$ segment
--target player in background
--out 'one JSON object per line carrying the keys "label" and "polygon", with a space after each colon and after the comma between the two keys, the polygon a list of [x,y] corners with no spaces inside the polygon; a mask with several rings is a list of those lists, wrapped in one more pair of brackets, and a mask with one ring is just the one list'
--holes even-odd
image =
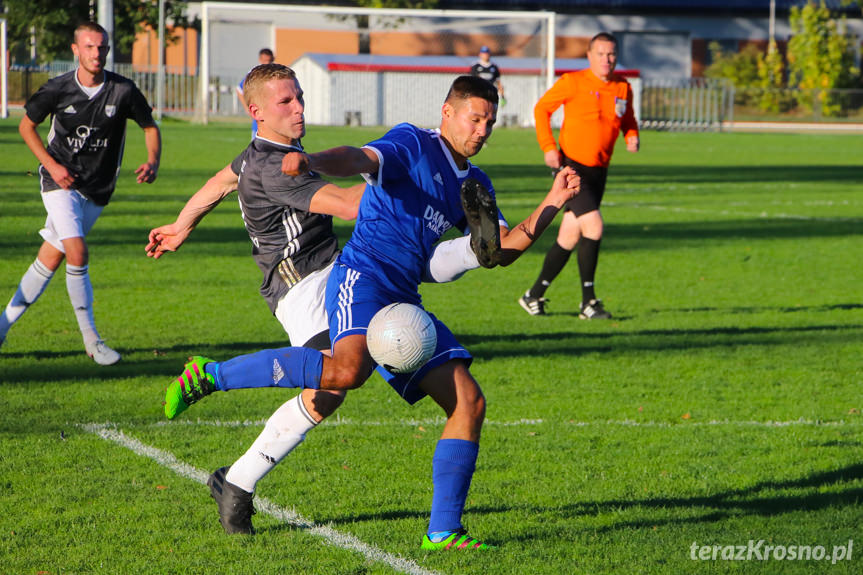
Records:
{"label": "player in background", "polygon": [[[594,281],[603,229],[600,207],[606,184],[608,168],[618,135],[622,130],[628,152],[637,152],[639,148],[639,134],[633,108],[633,95],[631,87],[625,79],[613,73],[617,62],[617,40],[608,33],[599,33],[590,40],[588,51],[589,69],[563,75],[534,106],[537,137],[546,165],[556,170],[564,166],[571,166],[581,177],[581,193],[567,203],[556,242],[547,253],[540,273],[534,285],[517,301],[530,315],[543,315],[545,311],[545,291],[567,263],[573,250],[577,248],[577,257],[582,293],[579,318],[584,319],[606,319],[612,317],[595,294]],[[560,106],[564,106],[564,120],[560,135],[560,149],[556,146],[550,122],[551,116]]]}
{"label": "player in background", "polygon": [[501,75],[500,71],[497,65],[490,61],[490,49],[486,46],[482,46],[479,53],[477,62],[473,64],[470,70],[470,75],[480,77],[492,83],[497,88],[502,108],[504,101],[504,90],[500,79]]}
{"label": "player in background", "polygon": [[[426,130],[402,123],[377,140],[361,148],[345,146],[312,154],[299,153],[285,154],[282,171],[294,174],[315,171],[341,177],[363,174],[369,184],[363,194],[353,235],[339,257],[328,282],[326,300],[333,350],[332,358],[304,347],[267,350],[221,362],[201,358],[186,365],[188,397],[194,401],[214,391],[273,386],[344,390],[362,386],[376,366],[365,345],[368,322],[380,308],[397,301],[421,304],[418,287],[435,244],[450,227],[471,228],[472,236],[480,236],[478,260],[486,266],[511,264],[534,242],[568,200],[578,192],[578,176],[568,167],[560,171],[546,197],[528,218],[510,230],[497,209],[489,177],[467,160],[479,152],[491,133],[496,119],[498,94],[490,83],[470,75],[456,78],[443,104],[440,130]],[[421,548],[433,550],[488,548],[465,532],[461,520],[477,457],[486,404],[482,391],[468,369],[472,358],[443,323],[431,314],[437,333],[437,347],[432,359],[414,373],[392,374],[377,368],[401,397],[411,404],[428,395],[443,408],[447,419],[433,459],[432,470],[434,488],[430,521]]]}
{"label": "player in background", "polygon": [[[244,88],[244,84],[246,80],[246,76],[244,76],[238,84],[236,88],[236,93],[240,103],[245,112],[251,116],[251,113],[249,109],[249,103],[245,95]],[[259,51],[258,58],[259,65],[274,63],[274,55],[271,49],[267,48],[263,48]],[[251,137],[254,139],[257,129],[257,122],[252,116]]]}
{"label": "player in background", "polygon": [[[152,183],[157,177],[161,151],[160,131],[154,122],[148,102],[132,81],[104,69],[109,46],[107,32],[96,23],[88,22],[76,27],[71,48],[78,62],[78,69],[47,81],[25,104],[26,113],[19,125],[19,131],[24,141],[40,163],[39,170],[41,194],[47,213],[45,227],[39,231],[44,241],[34,262],[23,275],[16,292],[0,317],[0,345],[4,341],[10,328],[41,295],[65,258],[66,262],[66,286],[84,342],[86,352],[99,365],[112,365],[121,359],[120,354],[106,345],[95,327],[93,308],[93,290],[88,270],[89,254],[85,238],[113,194],[123,154],[127,119],[131,118],[143,129],[148,159],[135,170],[138,183]],[[36,129],[50,114],[51,127],[46,148]]]}
{"label": "player in background", "polygon": [[[151,230],[146,254],[156,259],[181,247],[196,226],[228,195],[237,190],[244,221],[253,246],[252,254],[264,277],[259,291],[295,346],[305,346],[329,354],[330,343],[324,297],[327,280],[339,250],[331,218],[355,219],[364,184],[345,189],[329,183],[313,172],[288,177],[280,172],[282,159],[287,152],[303,150],[301,139],[305,134],[304,94],[293,70],[281,64],[266,64],[255,67],[244,80],[250,112],[258,121],[259,131],[244,152],[214,176],[188,200],[174,223]],[[307,389],[275,410],[257,439],[233,465],[216,470],[208,483],[219,506],[222,525],[228,533],[252,533],[252,502],[257,483],[302,442],[308,432],[340,406],[346,392]],[[464,252],[470,237],[441,243],[423,281],[448,281],[467,270],[480,266],[475,256],[453,261],[450,251]],[[188,406],[182,400],[182,378],[172,383],[166,395],[165,415],[173,419]]]}

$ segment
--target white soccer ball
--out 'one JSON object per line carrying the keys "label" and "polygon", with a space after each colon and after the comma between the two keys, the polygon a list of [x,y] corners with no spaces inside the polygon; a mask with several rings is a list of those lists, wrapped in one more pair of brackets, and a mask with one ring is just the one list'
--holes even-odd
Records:
{"label": "white soccer ball", "polygon": [[371,356],[376,362],[387,370],[394,373],[409,373],[417,370],[431,358],[437,345],[437,338],[434,324],[430,316],[420,307],[406,303],[393,303],[383,308],[376,313],[369,324],[367,332],[367,346]]}

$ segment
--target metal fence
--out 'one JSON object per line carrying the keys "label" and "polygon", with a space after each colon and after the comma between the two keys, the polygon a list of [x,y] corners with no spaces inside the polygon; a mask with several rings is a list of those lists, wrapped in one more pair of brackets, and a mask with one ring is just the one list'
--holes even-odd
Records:
{"label": "metal fence", "polygon": [[641,94],[641,126],[646,129],[681,131],[718,131],[722,129],[723,124],[733,120],[734,110],[734,87],[729,81],[722,79],[690,78],[672,78],[670,79],[644,79]]}

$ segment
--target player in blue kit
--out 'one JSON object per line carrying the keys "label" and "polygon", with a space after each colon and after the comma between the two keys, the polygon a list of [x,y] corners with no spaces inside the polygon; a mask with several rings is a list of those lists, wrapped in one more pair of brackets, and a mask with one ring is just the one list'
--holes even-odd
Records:
{"label": "player in blue kit", "polygon": [[[353,235],[338,258],[327,284],[327,307],[333,351],[331,358],[314,350],[294,347],[263,351],[221,362],[197,358],[184,371],[183,402],[190,404],[213,391],[272,386],[343,390],[361,387],[376,366],[366,346],[366,329],[373,315],[384,306],[397,301],[421,304],[418,288],[435,245],[449,227],[469,228],[478,241],[472,243],[480,262],[487,267],[511,264],[538,238],[564,204],[578,192],[579,179],[569,167],[560,171],[546,197],[528,218],[510,230],[496,208],[490,179],[467,160],[479,152],[491,133],[496,119],[498,96],[493,86],[481,78],[462,76],[455,80],[443,106],[440,130],[424,130],[406,123],[395,127],[382,138],[361,148],[341,147],[312,154],[297,152],[284,155],[282,171],[293,174],[315,171],[335,176],[365,175],[368,184],[362,198]],[[460,520],[475,467],[486,403],[482,391],[468,370],[472,358],[445,325],[432,315],[437,333],[437,347],[432,358],[413,374],[392,374],[379,369],[392,387],[411,404],[428,395],[445,410],[447,420],[433,458],[433,497],[430,522],[421,546],[426,549],[480,549],[488,547],[466,533]],[[498,224],[499,242],[487,234],[489,223]]]}

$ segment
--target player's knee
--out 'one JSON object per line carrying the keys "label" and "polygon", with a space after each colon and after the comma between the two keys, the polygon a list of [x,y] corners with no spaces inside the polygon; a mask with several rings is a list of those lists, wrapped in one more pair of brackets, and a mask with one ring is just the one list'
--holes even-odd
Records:
{"label": "player's knee", "polygon": [[334,361],[330,365],[330,369],[325,370],[322,377],[320,388],[326,390],[346,390],[358,388],[363,384],[366,378],[357,364],[345,364]]}

